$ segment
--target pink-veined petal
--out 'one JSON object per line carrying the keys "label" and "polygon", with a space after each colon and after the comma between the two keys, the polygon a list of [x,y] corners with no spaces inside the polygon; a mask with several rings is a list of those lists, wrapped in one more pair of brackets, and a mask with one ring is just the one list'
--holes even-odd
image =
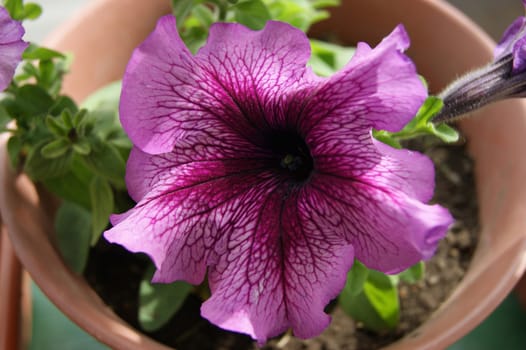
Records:
{"label": "pink-veined petal", "polygon": [[30,45],[22,40],[25,31],[20,23],[11,19],[7,10],[0,6],[0,91],[3,91],[9,84],[15,72],[15,69],[21,60],[23,51]]}
{"label": "pink-veined petal", "polygon": [[444,237],[453,220],[448,210],[438,205],[427,205],[395,189],[383,185],[345,179],[327,175],[320,175],[308,185],[313,189],[311,201],[311,211],[320,213],[316,218],[319,226],[329,230],[350,242],[355,250],[356,258],[370,268],[387,273],[399,273],[423,259],[429,259],[434,252],[440,239]]}
{"label": "pink-veined petal", "polygon": [[[192,56],[178,35],[174,17],[166,16],[160,20],[154,32],[134,51],[124,77],[120,108],[121,121],[132,142],[144,152],[155,154],[171,151],[178,141],[206,129],[211,133],[222,133],[226,127],[250,140],[257,137],[259,129],[273,122],[268,113],[274,101],[281,99],[287,90],[302,82],[303,77],[310,72],[305,66],[310,54],[309,42],[302,32],[284,23],[271,22],[261,31],[252,31],[239,25],[218,23],[211,27],[209,40],[196,56]],[[236,35],[236,43],[221,41],[225,36]]]}
{"label": "pink-veined petal", "polygon": [[413,118],[427,96],[427,91],[417,73],[414,64],[403,52],[409,45],[409,40],[404,27],[400,25],[375,48],[371,49],[365,44],[360,44],[354,56],[344,68],[333,76],[328,78],[318,87],[307,108],[310,112],[301,125],[301,129],[307,134],[324,123],[337,123],[360,124],[364,123],[369,127],[390,131],[398,131]]}

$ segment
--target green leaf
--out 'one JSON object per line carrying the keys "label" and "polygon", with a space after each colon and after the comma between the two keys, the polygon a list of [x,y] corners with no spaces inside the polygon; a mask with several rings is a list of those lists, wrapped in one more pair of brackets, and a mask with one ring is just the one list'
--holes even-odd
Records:
{"label": "green leaf", "polygon": [[86,123],[93,123],[93,133],[104,141],[111,141],[112,144],[124,147],[130,149],[131,145],[121,126],[118,112],[121,88],[122,84],[118,81],[107,86],[99,90],[87,98],[81,106],[89,111],[86,119]]}
{"label": "green leaf", "polygon": [[[456,142],[459,138],[458,132],[449,126],[445,124],[436,125],[432,122],[432,118],[443,108],[443,102],[440,98],[433,96],[429,96],[419,110],[416,115],[401,131],[393,133],[381,130],[382,131],[373,131],[373,136],[384,143],[391,145],[399,143],[399,141],[413,138],[425,135],[432,135],[439,138],[443,141],[448,142]],[[398,148],[400,147],[392,146]]]}
{"label": "green leaf", "polygon": [[24,19],[23,14],[24,16],[24,10],[23,1],[21,0],[5,0],[4,2],[4,6],[9,13],[12,18],[19,21]]}
{"label": "green leaf", "polygon": [[57,51],[36,45],[36,44],[31,43],[28,47],[24,52],[22,56],[24,60],[50,60],[54,58],[66,58],[63,54]]}
{"label": "green leaf", "polygon": [[74,155],[71,165],[70,170],[66,173],[59,177],[46,179],[43,182],[46,188],[57,196],[61,198],[79,205],[86,209],[91,210],[91,200],[89,191],[87,190],[91,182],[93,175],[79,159],[79,157]]}
{"label": "green leaf", "polygon": [[12,119],[11,117],[3,105],[0,104],[0,129],[3,129]]}
{"label": "green leaf", "polygon": [[86,164],[93,172],[111,181],[118,186],[124,187],[125,162],[117,148],[111,144],[106,142],[102,142],[98,145],[92,145],[92,149],[89,155],[83,157]]}
{"label": "green leaf", "polygon": [[90,236],[91,232],[90,221],[90,213],[86,209],[65,200],[60,207],[55,217],[55,230],[57,235],[58,245],[64,259],[68,265],[77,273],[82,273],[86,265],[90,246]]}
{"label": "green leaf", "polygon": [[306,32],[312,24],[328,17],[329,13],[321,8],[329,6],[333,6],[340,2],[331,0],[323,1],[299,0],[264,0],[264,2],[268,7],[272,19],[286,22]]}
{"label": "green leaf", "polygon": [[109,216],[113,213],[114,205],[113,207],[114,198],[112,189],[107,180],[98,176],[95,176],[92,181],[89,188],[92,212],[92,234],[91,243],[92,245],[96,244],[102,233],[105,230],[109,223]]}
{"label": "green leaf", "polygon": [[192,11],[192,16],[197,19],[200,23],[201,26],[205,28],[209,28],[215,21],[216,23],[216,16],[208,6],[201,5],[199,6],[195,6]]}
{"label": "green leaf", "polygon": [[138,317],[141,327],[145,330],[151,332],[157,330],[167,323],[183,304],[186,298],[192,290],[193,286],[185,282],[179,281],[169,284],[153,284],[149,282],[154,273],[154,267],[148,270],[140,284],[139,297],[139,304]]}
{"label": "green leaf", "polygon": [[379,141],[392,147],[397,149],[401,149],[403,147],[393,134],[387,131],[383,130],[374,130],[374,128],[372,133],[374,138]]}
{"label": "green leaf", "polygon": [[66,173],[71,168],[72,152],[67,152],[60,156],[52,159],[49,159],[43,156],[42,150],[50,141],[42,141],[29,152],[25,165],[24,170],[34,181],[39,181],[55,177],[58,177]]}
{"label": "green leaf", "polygon": [[56,116],[60,115],[64,110],[69,110],[72,114],[76,114],[78,112],[78,108],[76,104],[70,97],[66,96],[59,96],[51,107],[49,111],[50,115]]}
{"label": "green leaf", "polygon": [[265,26],[266,22],[272,19],[271,15],[266,5],[260,0],[249,0],[240,2],[233,6],[236,21],[254,30],[260,30]]}
{"label": "green leaf", "polygon": [[381,332],[395,328],[399,321],[399,303],[397,287],[392,278],[380,272],[374,270],[370,270],[362,290],[359,294],[354,295],[344,288],[339,297],[339,302],[343,310],[355,320],[363,323],[365,328],[377,332]]}
{"label": "green leaf", "polygon": [[354,54],[356,48],[352,47],[345,47],[313,39],[310,40],[312,54],[309,63],[317,74],[313,61],[321,61],[331,68],[331,72],[322,76],[332,75],[333,74],[344,67],[350,60]]}
{"label": "green leaf", "polygon": [[89,141],[86,139],[82,139],[77,142],[73,143],[73,150],[78,154],[84,156],[89,155],[91,151],[91,147]]}
{"label": "green leaf", "polygon": [[70,141],[65,138],[59,138],[48,143],[41,149],[41,153],[44,158],[48,159],[52,159],[57,158],[64,155],[70,150],[71,146]]}
{"label": "green leaf", "polygon": [[433,96],[429,96],[424,103],[417,113],[416,120],[422,123],[427,123],[431,121],[432,117],[438,113],[443,107],[443,102],[440,98]]}
{"label": "green leaf", "polygon": [[362,292],[364,284],[367,278],[369,271],[364,265],[357,260],[355,260],[353,265],[347,276],[346,284],[344,288],[346,292],[351,294],[351,295],[355,296]]}
{"label": "green leaf", "polygon": [[184,23],[184,19],[188,16],[194,6],[196,2],[195,0],[172,0],[172,12],[175,17],[176,17],[177,21],[177,26],[180,30]]}
{"label": "green leaf", "polygon": [[23,143],[20,137],[16,135],[9,137],[9,139],[7,145],[7,150],[11,164],[14,169],[17,169],[20,161],[20,153],[22,149],[23,145]]}
{"label": "green leaf", "polygon": [[50,115],[48,115],[45,120],[45,123],[48,129],[52,133],[57,136],[67,136],[68,131],[69,131],[61,121],[61,120],[57,118]]}
{"label": "green leaf", "polygon": [[107,85],[96,91],[89,96],[84,100],[82,104],[82,108],[89,110],[100,109],[117,109],[119,103],[122,86],[122,81],[117,81]]}
{"label": "green leaf", "polygon": [[399,278],[404,281],[410,283],[415,283],[423,279],[423,278],[425,274],[425,266],[424,262],[421,261],[408,269],[398,274]]}
{"label": "green leaf", "polygon": [[312,69],[313,72],[317,75],[321,77],[326,77],[331,76],[335,72],[334,68],[323,59],[320,57],[316,55],[311,55],[308,64]]}
{"label": "green leaf", "polygon": [[447,143],[451,143],[456,142],[459,140],[459,135],[458,131],[446,124],[444,123],[436,126],[433,133],[443,141]]}
{"label": "green leaf", "polygon": [[11,108],[10,114],[17,116],[24,120],[28,120],[35,116],[47,115],[54,102],[53,98],[41,87],[34,85],[26,85],[21,87],[16,91],[14,103]]}
{"label": "green leaf", "polygon": [[70,130],[74,127],[73,122],[73,116],[71,111],[67,109],[65,111],[64,109],[60,115],[63,125],[68,129],[66,130]]}
{"label": "green leaf", "polygon": [[34,20],[40,17],[42,13],[42,9],[41,6],[35,3],[26,3],[23,9],[23,15],[24,19]]}

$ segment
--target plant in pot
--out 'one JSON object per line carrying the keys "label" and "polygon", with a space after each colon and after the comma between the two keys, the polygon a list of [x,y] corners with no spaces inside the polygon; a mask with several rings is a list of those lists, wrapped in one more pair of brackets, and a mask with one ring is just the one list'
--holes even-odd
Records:
{"label": "plant in pot", "polygon": [[[437,1],[398,1],[395,5],[377,1],[344,1],[328,20],[312,29],[313,36],[333,38],[333,44],[309,43],[299,30],[281,22],[266,23],[270,15],[304,28],[320,14],[310,1],[302,4],[312,11],[293,11],[295,1],[218,1],[206,6],[185,7],[193,3],[184,1],[173,2],[178,22],[171,17],[161,19],[152,35],[134,53],[125,73],[119,117],[133,145],[124,182],[124,163],[131,145],[119,124],[113,104],[107,97],[121,90],[113,86],[91,97],[80,108],[63,92],[78,100],[122,75],[133,48],[147,36],[160,16],[170,11],[169,2],[97,1],[47,43],[60,51],[72,51],[75,57],[61,91],[59,83],[67,57],[55,51],[32,46],[25,53],[24,73],[13,81],[3,102],[4,110],[18,122],[6,127],[4,163],[11,163],[2,168],[1,214],[9,228],[18,255],[41,289],[75,322],[113,348],[167,348],[135,330],[109,309],[94,291],[102,279],[87,275],[93,286],[65,265],[64,259],[78,262],[77,271],[83,269],[90,241],[115,258],[115,248],[98,239],[106,228],[110,213],[132,210],[114,217],[105,238],[123,245],[130,250],[147,253],[156,264],[154,281],[200,284],[208,265],[208,283],[195,289],[187,284],[130,284],[128,278],[113,293],[118,296],[142,290],[145,307],[149,297],[159,303],[143,326],[158,322],[163,311],[174,311],[188,293],[208,300],[203,304],[203,315],[221,328],[243,332],[261,343],[291,327],[295,335],[306,339],[321,332],[329,320],[323,308],[344,289],[338,300],[343,309],[367,326],[382,331],[393,323],[393,305],[378,305],[375,301],[393,300],[394,283],[399,279],[416,279],[422,272],[421,258],[429,258],[452,221],[446,209],[425,204],[432,196],[433,171],[430,162],[419,153],[399,150],[398,140],[426,132],[450,141],[456,133],[445,126],[435,127],[431,118],[453,118],[480,103],[520,95],[520,85],[504,94],[475,95],[475,100],[465,97],[487,76],[509,88],[509,78],[520,77],[521,68],[494,65],[455,84],[443,96],[430,98],[404,51],[409,44],[402,22],[412,38],[412,51],[408,51],[433,91],[439,91],[454,76],[491,60],[491,42],[455,10]],[[480,242],[466,276],[444,303],[419,329],[389,347],[396,348],[441,348],[459,338],[493,309],[523,272],[525,192],[520,185],[526,166],[514,151],[523,146],[524,106],[520,100],[494,105],[478,112],[478,117],[461,123],[474,159],[480,209]],[[108,275],[121,259],[141,280],[148,258],[121,252],[110,264],[94,251],[86,269]],[[199,334],[192,348],[211,346],[198,341],[220,331],[199,321],[194,329],[187,329],[188,317],[162,334],[175,334],[180,347],[189,334]],[[336,74],[338,62],[349,60],[350,51],[334,45],[337,41],[355,45],[358,40],[375,43],[397,28],[373,49],[360,43],[350,63]],[[224,340],[210,344],[254,346],[249,338],[220,333]],[[216,19],[233,19],[261,30],[253,32],[240,25],[210,25]],[[275,347],[294,346],[295,341],[288,333],[268,345]],[[503,45],[507,65],[516,39],[506,41]],[[314,58],[309,62],[320,78],[304,68],[311,45]],[[5,2],[16,19],[19,1]],[[189,53],[202,45],[211,27],[208,41],[196,55]],[[383,275],[409,269],[397,278]],[[506,113],[506,125],[496,118]],[[84,241],[71,247],[67,240]],[[323,172],[333,180],[319,180]],[[178,23],[185,45],[175,29]],[[454,36],[461,44],[454,45],[449,41]],[[353,306],[369,304],[367,311]],[[417,120],[404,126],[416,114]],[[494,80],[481,85],[492,87]]]}

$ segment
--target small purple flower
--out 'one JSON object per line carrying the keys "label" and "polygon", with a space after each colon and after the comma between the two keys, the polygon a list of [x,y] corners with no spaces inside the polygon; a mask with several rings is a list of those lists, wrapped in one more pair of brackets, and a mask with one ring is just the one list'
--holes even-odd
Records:
{"label": "small purple flower", "polygon": [[21,24],[11,18],[7,10],[0,6],[0,91],[3,91],[10,83],[14,74],[16,67],[21,60],[22,53],[26,48],[29,45],[21,39],[24,34],[24,30]]}
{"label": "small purple flower", "polygon": [[[517,97],[526,97],[526,17],[520,16],[506,30],[494,51],[494,61],[487,65],[463,76],[448,86],[439,96],[444,101],[444,108],[433,118],[433,122],[447,122],[494,102],[505,99]],[[526,0],[522,0],[523,4],[526,7]]]}
{"label": "small purple flower", "polygon": [[423,155],[405,150],[396,150],[374,140],[371,135],[372,128],[398,131],[413,117],[427,95],[413,64],[403,53],[410,43],[404,28],[400,25],[374,49],[363,43],[359,44],[355,55],[345,68],[330,78],[316,77],[306,65],[310,52],[309,42],[304,33],[284,23],[270,21],[262,31],[252,31],[238,24],[220,23],[212,25],[207,43],[194,57],[178,36],[174,17],[168,16],[160,20],[155,30],[133,54],[124,76],[120,110],[122,124],[134,144],[128,163],[126,179],[130,195],[139,203],[126,213],[112,217],[113,228],[105,233],[107,240],[121,244],[131,251],[148,253],[156,265],[155,283],[182,280],[199,285],[207,275],[212,295],[202,306],[202,315],[221,328],[249,334],[261,342],[291,327],[297,337],[308,338],[318,334],[331,322],[323,307],[343,289],[348,271],[356,258],[370,268],[396,274],[432,254],[452,221],[449,211],[437,205],[426,205],[434,191],[434,170],[431,161]]}
{"label": "small purple flower", "polygon": [[[518,18],[507,28],[494,51],[495,62],[510,55],[512,59],[512,73],[517,74],[526,71],[526,18],[522,16]],[[522,0],[524,6],[526,7],[526,0]]]}

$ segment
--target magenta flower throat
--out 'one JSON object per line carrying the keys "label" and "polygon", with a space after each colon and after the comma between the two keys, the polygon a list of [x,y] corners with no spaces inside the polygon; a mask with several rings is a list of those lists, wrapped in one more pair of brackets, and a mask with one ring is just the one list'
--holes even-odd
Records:
{"label": "magenta flower throat", "polygon": [[112,217],[113,228],[105,233],[106,238],[131,250],[148,254],[157,266],[154,282],[182,280],[199,285],[207,274],[211,296],[202,306],[202,315],[222,328],[248,334],[261,342],[290,328],[297,337],[306,338],[319,334],[331,321],[323,309],[341,290],[355,258],[370,268],[389,273],[397,273],[432,255],[452,220],[448,211],[437,205],[427,205],[434,191],[434,172],[432,162],[423,155],[405,150],[397,150],[376,141],[371,136],[372,128],[398,131],[414,116],[427,95],[413,64],[403,53],[410,43],[404,29],[400,25],[374,49],[361,42],[352,60],[342,70],[330,78],[317,78],[306,65],[310,55],[309,41],[304,33],[284,23],[270,21],[262,31],[252,31],[238,24],[222,23],[212,25],[207,43],[195,56],[191,54],[178,35],[174,17],[168,16],[160,20],[154,32],[135,50],[124,76],[120,110],[122,124],[134,145],[128,162],[126,179],[129,192],[138,205],[126,213]]}

